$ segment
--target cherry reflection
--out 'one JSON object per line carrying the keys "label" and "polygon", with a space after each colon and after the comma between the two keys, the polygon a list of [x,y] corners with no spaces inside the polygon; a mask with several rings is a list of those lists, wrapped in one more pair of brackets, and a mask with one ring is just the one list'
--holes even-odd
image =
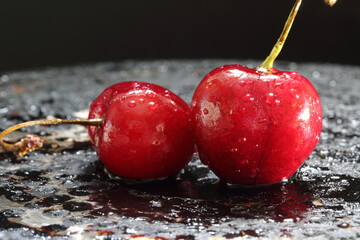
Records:
{"label": "cherry reflection", "polygon": [[305,183],[296,182],[272,185],[267,187],[245,188],[229,186],[220,182],[210,182],[206,184],[186,179],[170,179],[146,183],[134,184],[128,184],[121,181],[111,181],[103,186],[97,186],[90,198],[97,203],[96,214],[107,215],[110,211],[121,216],[140,218],[144,218],[150,221],[162,221],[191,224],[195,220],[196,224],[209,225],[221,222],[224,219],[261,219],[272,220],[277,222],[288,221],[298,222],[304,218],[310,209],[310,203],[314,200],[312,192]]}

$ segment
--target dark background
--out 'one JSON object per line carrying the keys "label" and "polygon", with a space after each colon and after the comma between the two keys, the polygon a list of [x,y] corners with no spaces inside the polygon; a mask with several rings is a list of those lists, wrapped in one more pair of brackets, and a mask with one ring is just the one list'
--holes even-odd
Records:
{"label": "dark background", "polygon": [[[64,65],[104,61],[118,61],[126,59],[215,58],[263,59],[267,56],[280,33],[291,7],[295,1],[291,0],[128,0],[109,1],[101,0],[96,1],[86,0],[57,1],[45,0],[19,1],[15,0],[7,1],[3,0],[0,4],[0,72],[38,67]],[[288,40],[279,59],[300,62],[328,62],[359,65],[360,47],[360,1],[338,0],[337,4],[331,8],[324,4],[322,0],[304,0],[300,11]]]}

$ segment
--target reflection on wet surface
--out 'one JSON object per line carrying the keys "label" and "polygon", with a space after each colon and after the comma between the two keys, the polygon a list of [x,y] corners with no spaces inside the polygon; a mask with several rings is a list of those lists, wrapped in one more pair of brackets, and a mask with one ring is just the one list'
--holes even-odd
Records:
{"label": "reflection on wet surface", "polygon": [[170,222],[187,223],[190,221],[200,221],[202,225],[209,225],[219,223],[226,219],[238,218],[249,219],[269,219],[275,221],[281,222],[285,220],[290,221],[298,221],[302,219],[311,206],[313,200],[311,192],[306,186],[296,182],[285,184],[279,184],[266,187],[252,188],[246,188],[230,187],[223,183],[217,182],[213,184],[204,184],[200,182],[192,182],[186,179],[179,180],[170,180],[137,185],[116,184],[112,186],[107,185],[101,188],[98,194],[90,198],[102,206],[108,206],[98,210],[105,213],[114,212],[133,217],[144,217],[151,221],[157,220]]}

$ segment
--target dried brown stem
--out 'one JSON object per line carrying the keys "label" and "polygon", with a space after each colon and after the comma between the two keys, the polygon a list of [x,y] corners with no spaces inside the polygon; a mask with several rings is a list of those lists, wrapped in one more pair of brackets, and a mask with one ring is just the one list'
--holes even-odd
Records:
{"label": "dried brown stem", "polygon": [[8,134],[23,127],[27,127],[39,125],[48,125],[71,124],[77,124],[91,126],[99,126],[103,123],[103,119],[76,119],[72,120],[54,119],[49,120],[39,120],[26,122],[15,125],[7,129],[0,134],[0,144],[4,149],[4,150],[13,152],[17,156],[23,156],[30,152],[31,152],[43,146],[43,141],[40,137],[32,135],[26,135],[26,137],[17,142],[13,144],[7,143],[2,140]]}

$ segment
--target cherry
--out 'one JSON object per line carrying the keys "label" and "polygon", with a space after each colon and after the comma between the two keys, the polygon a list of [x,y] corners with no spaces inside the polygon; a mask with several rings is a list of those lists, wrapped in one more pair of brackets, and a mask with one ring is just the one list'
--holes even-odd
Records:
{"label": "cherry", "polygon": [[109,87],[97,97],[90,107],[88,120],[77,119],[73,120],[64,120],[60,119],[31,121],[13,126],[0,134],[0,145],[4,148],[14,152],[20,156],[24,155],[42,146],[42,139],[30,135],[15,144],[3,143],[2,138],[9,133],[19,128],[37,125],[70,124],[78,124],[87,125],[91,142],[103,164],[113,173],[123,178],[136,180],[145,179],[156,179],[168,177],[176,174],[191,160],[194,148],[191,117],[189,106],[179,97],[165,88],[154,84],[141,82],[122,82]]}
{"label": "cherry", "polygon": [[243,185],[254,185],[274,183],[290,177],[301,165],[310,154],[319,140],[321,129],[322,114],[319,96],[311,83],[299,74],[291,72],[284,72],[273,70],[272,74],[263,74],[255,69],[251,69],[238,65],[232,65],[218,68],[209,73],[202,81],[195,92],[192,103],[195,125],[195,139],[202,162],[208,165],[222,180]]}
{"label": "cherry", "polygon": [[[217,68],[204,77],[195,91],[191,105],[193,115],[195,140],[201,161],[205,164],[219,177],[226,182],[243,185],[261,185],[270,184],[282,181],[292,176],[309,156],[319,141],[322,127],[322,110],[318,93],[309,81],[296,72],[284,72],[273,68],[273,63],[280,51],[285,41],[301,3],[301,1],[297,0],[292,10],[279,39],[269,56],[260,67],[252,69],[239,65],[230,65]],[[333,5],[335,1],[326,1]]]}
{"label": "cherry", "polygon": [[100,128],[93,126],[88,127],[91,141],[101,160],[108,169],[115,174],[125,178],[134,179],[144,179],[161,178],[174,175],[178,172],[191,160],[194,146],[192,134],[190,109],[182,99],[163,87],[148,83],[134,82],[124,82],[109,87],[90,105],[89,119],[103,118],[104,122]]}

